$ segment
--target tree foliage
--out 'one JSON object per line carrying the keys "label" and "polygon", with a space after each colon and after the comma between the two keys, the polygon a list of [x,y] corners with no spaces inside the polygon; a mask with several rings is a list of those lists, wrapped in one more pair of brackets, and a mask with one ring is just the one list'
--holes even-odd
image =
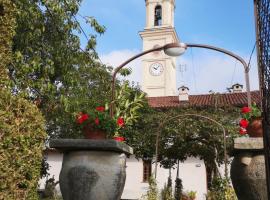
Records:
{"label": "tree foliage", "polygon": [[16,31],[13,48],[13,63],[9,67],[9,75],[13,81],[13,92],[26,98],[31,100],[36,103],[46,118],[46,125],[47,131],[51,136],[58,137],[72,137],[72,134],[77,132],[76,125],[73,121],[76,113],[87,108],[93,108],[97,105],[104,104],[109,95],[111,77],[109,68],[99,62],[95,48],[97,35],[104,33],[105,28],[99,25],[95,19],[91,17],[82,17],[89,25],[89,30],[90,34],[86,36],[88,40],[86,47],[82,50],[79,35],[85,33],[77,19],[81,0],[56,0],[52,1],[36,0],[19,0],[14,2],[18,9],[16,16],[18,25]]}
{"label": "tree foliage", "polygon": [[[128,142],[134,148],[136,156],[143,158],[154,158],[155,154],[156,141],[156,137],[158,133],[160,134],[158,160],[161,165],[166,168],[174,167],[177,162],[177,160],[184,161],[190,156],[197,157],[203,160],[205,163],[209,177],[218,176],[218,166],[224,163],[224,139],[223,130],[221,126],[211,121],[204,118],[193,116],[188,116],[189,114],[200,115],[214,120],[221,124],[226,129],[227,152],[229,152],[232,146],[233,138],[237,136],[237,122],[239,117],[239,112],[237,108],[231,107],[222,107],[216,108],[211,106],[207,108],[198,108],[184,107],[180,108],[154,109],[145,107],[143,111],[141,119],[133,126],[132,130],[129,130],[127,134],[130,134]],[[176,117],[176,116],[180,116],[169,121],[162,126],[160,125],[171,118]]]}

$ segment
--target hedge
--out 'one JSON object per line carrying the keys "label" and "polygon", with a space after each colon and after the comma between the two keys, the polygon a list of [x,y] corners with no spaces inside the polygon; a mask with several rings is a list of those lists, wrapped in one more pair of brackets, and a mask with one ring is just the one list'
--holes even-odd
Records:
{"label": "hedge", "polygon": [[0,141],[1,139],[0,148],[0,199],[10,200],[11,199],[22,199],[33,200],[37,199],[37,193],[38,183],[40,176],[42,156],[42,152],[46,135],[44,124],[44,119],[37,108],[24,99],[12,96],[9,91],[1,90],[0,95],[1,99],[0,104]]}
{"label": "hedge", "polygon": [[46,136],[44,119],[37,108],[29,102],[24,99],[12,95],[10,91],[8,76],[7,71],[8,67],[11,63],[12,59],[12,40],[15,33],[16,21],[16,9],[11,0],[1,0],[0,5],[0,200],[34,200],[38,199],[37,194],[38,180],[39,182],[42,157],[42,152]]}

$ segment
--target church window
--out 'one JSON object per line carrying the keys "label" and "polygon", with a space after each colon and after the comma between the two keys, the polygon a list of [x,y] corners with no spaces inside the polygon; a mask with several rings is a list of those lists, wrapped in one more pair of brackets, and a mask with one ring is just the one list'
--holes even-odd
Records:
{"label": "church window", "polygon": [[143,182],[148,182],[150,177],[151,177],[152,171],[152,164],[151,160],[143,160]]}
{"label": "church window", "polygon": [[157,7],[156,5],[155,12],[155,26],[161,26],[162,24],[162,8],[159,4]]}

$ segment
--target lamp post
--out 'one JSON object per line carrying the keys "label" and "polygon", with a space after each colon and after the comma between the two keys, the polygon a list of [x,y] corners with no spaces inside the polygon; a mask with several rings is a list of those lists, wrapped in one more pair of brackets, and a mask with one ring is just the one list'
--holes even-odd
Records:
{"label": "lamp post", "polygon": [[196,44],[186,43],[188,44],[180,43],[182,44],[181,46],[186,49],[188,48],[192,48],[192,47],[208,49],[223,53],[232,57],[239,61],[243,66],[244,67],[245,79],[247,94],[247,98],[248,106],[251,107],[251,96],[250,87],[249,70],[250,70],[248,65],[243,58],[236,54],[228,50],[213,46],[202,44]]}
{"label": "lamp post", "polygon": [[161,51],[163,50],[165,54],[169,56],[176,57],[181,55],[185,53],[186,49],[190,47],[190,48],[194,47],[208,49],[220,52],[230,56],[241,62],[244,68],[247,94],[247,100],[249,108],[251,105],[251,95],[250,88],[249,71],[249,67],[248,65],[243,58],[230,51],[217,47],[208,45],[200,44],[192,44],[186,43],[188,44],[182,43],[170,43],[163,46],[154,48],[140,53],[132,57],[120,65],[115,69],[113,74],[112,77],[112,84],[111,97],[110,112],[110,116],[112,117],[114,113],[114,109],[115,89],[116,75],[122,68],[132,61],[144,55],[157,51]]}
{"label": "lamp post", "polygon": [[185,52],[186,46],[185,48],[185,44],[181,43],[170,43],[163,46],[154,48],[143,52],[136,55],[132,57],[120,65],[115,69],[113,74],[112,77],[112,84],[111,97],[110,112],[110,116],[112,117],[114,113],[114,106],[115,92],[115,88],[116,76],[119,71],[125,66],[132,61],[144,55],[148,54],[152,52],[159,51],[164,51],[165,54],[169,56],[176,57],[181,55]]}

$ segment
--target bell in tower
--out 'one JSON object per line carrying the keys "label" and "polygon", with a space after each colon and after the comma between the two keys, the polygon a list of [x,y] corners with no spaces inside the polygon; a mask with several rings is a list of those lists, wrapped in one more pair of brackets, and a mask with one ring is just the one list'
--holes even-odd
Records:
{"label": "bell in tower", "polygon": [[157,5],[155,9],[155,26],[161,26],[162,24],[162,7],[159,5]]}
{"label": "bell in tower", "polygon": [[175,4],[175,0],[145,0],[146,4],[146,28],[156,28],[160,26],[173,27],[174,27],[174,16]]}

